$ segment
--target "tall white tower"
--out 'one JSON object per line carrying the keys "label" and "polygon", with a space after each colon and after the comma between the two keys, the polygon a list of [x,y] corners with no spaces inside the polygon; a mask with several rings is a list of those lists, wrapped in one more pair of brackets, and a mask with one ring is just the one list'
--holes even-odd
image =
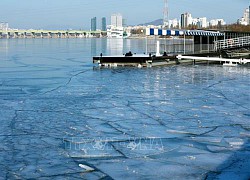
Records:
{"label": "tall white tower", "polygon": [[164,6],[163,15],[164,13],[163,20],[163,27],[169,28],[169,15],[168,4],[168,0],[164,0]]}

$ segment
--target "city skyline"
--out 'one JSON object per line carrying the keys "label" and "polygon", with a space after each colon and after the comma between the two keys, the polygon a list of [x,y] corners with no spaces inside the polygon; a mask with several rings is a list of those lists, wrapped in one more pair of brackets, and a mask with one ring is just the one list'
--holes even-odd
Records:
{"label": "city skyline", "polygon": [[[91,29],[90,19],[94,17],[100,18],[105,17],[109,20],[109,17],[114,13],[119,12],[127,19],[127,25],[135,25],[152,21],[158,19],[163,18],[163,12],[164,4],[163,0],[156,0],[155,2],[147,1],[140,0],[134,1],[128,0],[124,2],[118,2],[114,0],[111,0],[104,2],[100,0],[84,1],[78,0],[74,0],[74,2],[68,3],[68,1],[60,0],[55,0],[51,1],[45,0],[23,0],[21,4],[16,0],[2,0],[1,4],[0,21],[7,22],[11,28],[25,29],[34,28],[38,29],[42,28],[46,29],[64,29],[68,28],[77,29]],[[215,19],[219,18],[223,19],[228,23],[235,23],[242,15],[242,11],[249,6],[249,0],[239,0],[236,2],[233,0],[222,0],[218,1],[214,0],[207,1],[203,0],[193,0],[191,4],[188,0],[181,0],[177,1],[169,0],[169,19],[180,18],[180,15],[185,12],[189,12],[196,17],[206,17],[209,19]],[[106,23],[110,25],[110,20]],[[213,10],[210,13],[209,9]]]}

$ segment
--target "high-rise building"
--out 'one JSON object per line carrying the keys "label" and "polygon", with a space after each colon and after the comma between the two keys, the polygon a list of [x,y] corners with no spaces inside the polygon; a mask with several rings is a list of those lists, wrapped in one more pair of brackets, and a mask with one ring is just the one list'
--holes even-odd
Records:
{"label": "high-rise building", "polygon": [[181,14],[181,28],[184,29],[185,27],[185,15],[183,14]]}
{"label": "high-rise building", "polygon": [[187,18],[186,16],[187,20],[187,27],[192,24],[192,15],[189,13],[186,14]]}
{"label": "high-rise building", "polygon": [[126,19],[122,19],[122,26],[125,27],[127,26],[127,20]]}
{"label": "high-rise building", "polygon": [[190,25],[192,25],[192,15],[189,13],[183,13],[185,14],[181,14],[181,27],[182,29],[186,28]]}
{"label": "high-rise building", "polygon": [[245,21],[247,26],[249,23],[249,8],[247,8],[244,13],[243,16],[243,17]]}
{"label": "high-rise building", "polygon": [[248,21],[249,19],[248,23],[250,26],[250,4],[248,9],[249,11],[248,17],[249,17]]}
{"label": "high-rise building", "polygon": [[95,17],[94,16],[91,20],[91,31],[96,31],[97,29],[97,18]]}
{"label": "high-rise building", "polygon": [[103,31],[107,31],[107,27],[106,18],[104,16],[102,19],[101,30]]}
{"label": "high-rise building", "polygon": [[119,14],[112,14],[111,19],[111,24],[112,25],[108,26],[107,31],[107,36],[111,38],[123,38],[124,31],[123,24],[123,20],[122,15],[118,13]]}
{"label": "high-rise building", "polygon": [[250,25],[250,17],[249,19],[250,15],[250,7],[248,8],[246,8],[243,14],[243,17],[242,18],[238,20],[238,23],[242,25]]}
{"label": "high-rise building", "polygon": [[169,20],[169,13],[168,4],[168,0],[164,0],[164,4],[163,17],[163,27],[169,28],[170,27]]}
{"label": "high-rise building", "polygon": [[123,27],[123,22],[122,15],[118,13],[119,14],[112,14],[111,19],[111,25],[117,27]]}

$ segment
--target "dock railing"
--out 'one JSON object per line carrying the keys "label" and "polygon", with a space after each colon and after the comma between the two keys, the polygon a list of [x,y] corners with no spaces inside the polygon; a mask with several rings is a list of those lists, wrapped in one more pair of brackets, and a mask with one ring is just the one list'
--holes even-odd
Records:
{"label": "dock railing", "polygon": [[250,46],[250,36],[243,36],[245,37],[241,37],[228,39],[223,40],[215,41],[215,50],[228,49],[242,47],[246,46]]}

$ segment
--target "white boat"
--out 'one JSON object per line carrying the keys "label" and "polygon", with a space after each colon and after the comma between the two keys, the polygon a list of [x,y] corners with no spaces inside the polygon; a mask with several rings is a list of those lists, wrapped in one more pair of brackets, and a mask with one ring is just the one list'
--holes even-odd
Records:
{"label": "white boat", "polygon": [[110,26],[109,28],[108,26],[107,33],[108,38],[123,38],[124,29],[125,28],[121,27]]}

